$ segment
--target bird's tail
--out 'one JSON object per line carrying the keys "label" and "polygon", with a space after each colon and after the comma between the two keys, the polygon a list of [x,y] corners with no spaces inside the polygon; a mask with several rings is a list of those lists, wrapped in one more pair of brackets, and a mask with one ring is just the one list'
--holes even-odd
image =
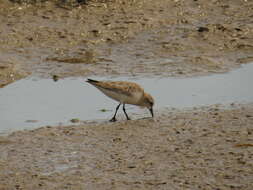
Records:
{"label": "bird's tail", "polygon": [[86,83],[87,82],[92,84],[93,83],[98,83],[99,81],[91,79],[87,79]]}

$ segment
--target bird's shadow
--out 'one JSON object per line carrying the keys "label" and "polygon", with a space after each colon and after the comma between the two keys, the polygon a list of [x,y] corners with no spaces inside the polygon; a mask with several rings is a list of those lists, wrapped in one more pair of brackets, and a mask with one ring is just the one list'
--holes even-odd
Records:
{"label": "bird's shadow", "polygon": [[146,120],[155,121],[154,118],[150,117],[145,117],[141,118],[133,119],[128,120],[124,119],[121,120],[120,118],[119,120],[117,119],[118,120],[111,122],[113,121],[107,120],[102,120],[100,121],[105,121],[107,123],[113,123],[120,122],[133,121],[137,121]]}
{"label": "bird's shadow", "polygon": [[144,117],[142,118],[134,119],[139,121],[140,120],[150,120],[154,121],[154,118],[150,117]]}

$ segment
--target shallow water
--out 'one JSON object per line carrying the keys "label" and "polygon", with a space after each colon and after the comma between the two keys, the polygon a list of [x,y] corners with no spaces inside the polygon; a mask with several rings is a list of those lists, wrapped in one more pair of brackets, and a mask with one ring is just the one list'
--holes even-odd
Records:
{"label": "shallow water", "polygon": [[[90,84],[86,83],[84,78],[68,78],[55,82],[51,79],[45,79],[25,78],[9,85],[4,88],[0,89],[0,132],[3,133],[19,129],[39,127],[39,126],[52,125],[69,124],[71,119],[76,118],[81,120],[108,119],[112,116],[117,103],[104,95]],[[154,96],[155,100],[155,109],[162,108],[188,108],[192,107],[216,104],[243,103],[253,103],[253,90],[252,86],[253,76],[253,64],[247,64],[238,69],[228,73],[222,74],[215,74],[203,77],[185,78],[113,78],[113,80],[125,80],[137,82],[143,86],[146,90]],[[134,106],[128,106],[128,112],[130,116],[138,117],[149,116],[149,112]],[[90,77],[96,79],[104,79],[106,78]],[[141,113],[137,116],[132,113]],[[122,110],[118,112],[122,115]]]}

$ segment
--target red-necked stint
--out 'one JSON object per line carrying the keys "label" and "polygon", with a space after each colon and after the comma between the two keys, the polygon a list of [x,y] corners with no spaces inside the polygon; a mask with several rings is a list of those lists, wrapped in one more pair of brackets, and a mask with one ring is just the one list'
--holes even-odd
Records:
{"label": "red-necked stint", "polygon": [[123,110],[127,120],[131,120],[130,119],[126,112],[125,108],[125,104],[130,104],[148,108],[152,116],[153,117],[154,117],[153,110],[154,100],[151,95],[145,92],[143,88],[139,85],[133,82],[119,81],[100,81],[89,79],[88,78],[86,82],[87,82],[91,84],[97,88],[109,97],[119,102],[119,104],[116,108],[114,115],[110,121],[114,122],[115,120],[116,122],[116,115],[119,108],[122,103],[123,105]]}

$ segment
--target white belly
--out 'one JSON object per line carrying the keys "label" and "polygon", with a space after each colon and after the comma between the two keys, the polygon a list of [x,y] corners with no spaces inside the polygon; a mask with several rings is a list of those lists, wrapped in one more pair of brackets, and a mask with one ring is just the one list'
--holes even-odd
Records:
{"label": "white belly", "polygon": [[99,88],[104,94],[113,99],[120,102],[121,103],[129,104],[133,104],[136,105],[138,103],[142,96],[142,93],[138,92],[131,93],[131,95],[122,94],[120,93],[105,89],[101,89]]}

